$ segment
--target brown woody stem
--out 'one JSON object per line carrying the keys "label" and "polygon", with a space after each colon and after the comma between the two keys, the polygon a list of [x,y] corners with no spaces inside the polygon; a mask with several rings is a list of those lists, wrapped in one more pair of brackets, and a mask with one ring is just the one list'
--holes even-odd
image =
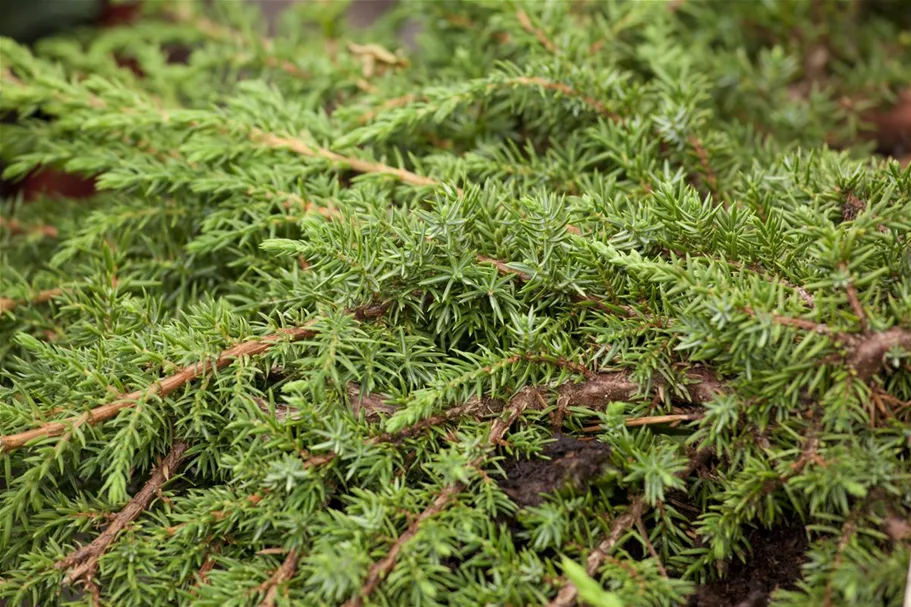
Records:
{"label": "brown woody stem", "polygon": [[[594,575],[603,563],[605,559],[624,534],[640,519],[644,510],[645,504],[641,497],[636,496],[632,501],[626,512],[615,519],[611,525],[610,532],[588,556],[586,560],[586,570],[589,575]],[[578,594],[578,590],[572,582],[567,582],[554,599],[549,603],[547,607],[571,607],[575,604]]]}
{"label": "brown woody stem", "polygon": [[64,289],[57,288],[40,291],[34,298],[26,300],[17,300],[0,296],[0,313],[13,310],[17,307],[31,303],[35,304],[44,303],[62,294]]}
{"label": "brown woody stem", "polygon": [[185,442],[179,441],[174,443],[171,450],[155,469],[149,479],[141,489],[114,518],[109,526],[94,541],[55,563],[55,568],[59,570],[70,569],[63,583],[71,583],[80,579],[90,584],[97,568],[98,561],[124,528],[146,510],[154,497],[159,494],[161,488],[181,463],[188,447]]}
{"label": "brown woody stem", "polygon": [[281,565],[277,568],[269,579],[261,586],[259,590],[266,590],[266,595],[260,603],[258,607],[274,607],[279,589],[281,585],[289,580],[294,574],[297,568],[298,552],[292,549],[288,551],[286,557]]}
{"label": "brown woody stem", "polygon": [[12,451],[25,445],[35,439],[58,436],[87,423],[94,424],[115,417],[122,409],[131,408],[151,397],[168,395],[211,370],[221,369],[241,357],[258,355],[268,350],[284,339],[295,341],[311,337],[316,334],[310,327],[312,322],[300,327],[283,330],[263,338],[244,342],[222,352],[214,361],[206,360],[192,364],[144,389],[135,391],[121,398],[81,414],[61,421],[48,423],[38,428],[13,435],[0,436],[0,453]]}
{"label": "brown woody stem", "polygon": [[364,582],[357,596],[346,602],[343,607],[362,607],[365,601],[376,589],[384,578],[395,566],[398,556],[402,549],[417,533],[422,523],[443,510],[449,503],[463,488],[461,483],[453,483],[445,487],[430,506],[426,508],[411,522],[406,530],[395,541],[386,557],[371,566]]}

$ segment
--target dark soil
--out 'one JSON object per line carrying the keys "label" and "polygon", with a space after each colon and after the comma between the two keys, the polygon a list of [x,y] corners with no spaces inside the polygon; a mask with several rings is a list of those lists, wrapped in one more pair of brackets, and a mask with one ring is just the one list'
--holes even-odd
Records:
{"label": "dark soil", "polygon": [[500,482],[500,486],[509,497],[521,507],[540,504],[544,495],[570,486],[578,487],[585,481],[599,474],[604,468],[609,458],[610,450],[608,446],[598,441],[581,441],[565,435],[557,435],[557,440],[544,448],[543,455],[551,459],[518,459],[505,462],[503,468],[507,477]]}
{"label": "dark soil", "polygon": [[770,596],[777,588],[791,588],[798,580],[808,542],[803,526],[796,524],[768,530],[756,529],[746,535],[752,549],[744,563],[736,559],[731,562],[726,576],[722,579],[699,587],[688,603],[688,607],[765,607],[769,604]]}

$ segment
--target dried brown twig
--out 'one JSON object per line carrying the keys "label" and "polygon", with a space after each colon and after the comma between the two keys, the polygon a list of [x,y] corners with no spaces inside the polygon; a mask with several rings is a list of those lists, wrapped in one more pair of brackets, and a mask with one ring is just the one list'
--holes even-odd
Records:
{"label": "dried brown twig", "polygon": [[18,300],[4,297],[0,297],[0,313],[12,310],[20,306],[31,303],[35,304],[47,302],[54,298],[59,296],[63,293],[63,289],[57,288],[39,291],[33,298],[25,300]]}
{"label": "dried brown twig", "polygon": [[[95,408],[82,414],[59,421],[47,423],[35,429],[11,435],[0,436],[0,453],[12,451],[40,438],[58,436],[86,424],[93,424],[115,417],[122,409],[131,408],[151,397],[164,397],[209,372],[223,368],[239,358],[261,354],[284,341],[297,341],[312,337],[317,334],[313,328],[314,320],[298,327],[282,329],[271,335],[243,342],[221,352],[214,361],[206,360],[192,364],[144,389],[135,391],[109,403]],[[358,319],[375,318],[385,313],[385,306],[378,305],[358,308],[349,312]]]}
{"label": "dried brown twig", "polygon": [[286,557],[281,565],[274,571],[272,575],[258,590],[261,591],[265,590],[266,594],[258,607],[274,607],[278,592],[282,584],[290,580],[297,568],[298,552],[292,549],[287,552]]}
{"label": "dried brown twig", "polygon": [[553,41],[549,39],[545,32],[541,28],[535,27],[528,15],[524,10],[519,9],[516,13],[516,18],[523,29],[527,32],[534,35],[543,47],[544,47],[550,52],[556,54],[558,50],[556,45]]}
{"label": "dried brown twig", "polygon": [[[622,537],[641,517],[645,507],[645,503],[643,499],[637,496],[632,501],[624,514],[614,519],[608,534],[588,556],[586,560],[586,570],[589,575],[594,575],[604,562],[606,558]],[[548,605],[548,607],[570,607],[575,604],[578,594],[578,590],[574,584],[568,582]]]}
{"label": "dried brown twig", "polygon": [[142,488],[113,519],[109,526],[94,541],[55,563],[55,568],[59,570],[70,569],[63,581],[68,584],[81,579],[87,584],[91,585],[99,560],[124,528],[146,510],[154,497],[160,493],[161,488],[179,466],[183,459],[188,446],[185,442],[179,441],[174,443],[169,453],[154,470],[149,479]]}
{"label": "dried brown twig", "polygon": [[[394,568],[399,554],[404,546],[416,535],[422,523],[445,509],[449,504],[466,487],[458,481],[445,486],[431,504],[426,508],[411,522],[406,530],[395,540],[386,557],[371,566],[367,576],[358,594],[345,603],[344,607],[362,607],[365,600],[374,592],[381,582]],[[501,444],[503,437],[510,426],[529,405],[532,396],[531,388],[520,392],[511,402],[505,419],[501,417],[491,422],[487,440],[488,446]],[[482,455],[471,463],[472,467],[479,467],[486,457]]]}

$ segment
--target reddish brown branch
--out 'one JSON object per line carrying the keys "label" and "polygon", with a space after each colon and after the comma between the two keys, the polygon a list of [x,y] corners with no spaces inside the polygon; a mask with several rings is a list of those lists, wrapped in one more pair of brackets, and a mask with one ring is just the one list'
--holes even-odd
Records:
{"label": "reddish brown branch", "polygon": [[[624,423],[628,427],[634,427],[652,425],[669,424],[676,425],[684,421],[695,421],[703,418],[703,413],[691,413],[689,414],[674,414],[638,417],[626,419]],[[588,433],[593,432],[600,432],[603,426],[597,425],[584,427],[582,431]]]}
{"label": "reddish brown branch", "polygon": [[[192,364],[144,389],[135,391],[110,403],[95,408],[80,415],[71,417],[61,421],[48,423],[38,428],[13,435],[0,436],[0,453],[8,452],[23,446],[34,439],[57,436],[87,423],[93,424],[115,417],[122,409],[131,408],[151,397],[157,396],[164,397],[212,370],[220,370],[237,359],[247,356],[254,356],[265,352],[284,340],[297,341],[312,337],[317,333],[312,329],[314,320],[299,327],[283,329],[266,337],[250,340],[223,351],[214,361],[206,360]],[[356,319],[375,318],[385,313],[385,307],[381,305],[362,307],[349,311]]]}
{"label": "reddish brown branch", "polygon": [[[868,381],[882,367],[884,355],[892,348],[911,350],[911,330],[895,327],[883,332],[861,335],[836,331],[827,325],[803,319],[771,314],[772,321],[781,325],[793,327],[840,338],[853,346],[853,352],[848,361],[850,367],[862,381]],[[865,314],[855,291],[852,297],[853,285],[849,285],[849,302],[853,297],[852,307],[856,306],[855,313],[859,315],[865,327],[867,326]],[[745,311],[751,315],[755,315],[751,308],[746,307]]]}
{"label": "reddish brown branch", "polygon": [[[12,310],[22,305],[31,304],[37,304],[44,303],[62,294],[64,289],[57,288],[40,291],[35,297],[27,300],[17,300],[0,296],[0,313]],[[2,447],[2,440],[0,440],[0,447]]]}
{"label": "reddish brown branch", "polygon": [[500,445],[504,444],[503,437],[510,427],[522,414],[526,409],[535,407],[535,401],[541,397],[535,388],[527,387],[519,391],[511,400],[507,410],[508,414],[505,418],[501,417],[495,420],[491,425],[488,436],[488,445]]}
{"label": "reddish brown branch", "polygon": [[[414,436],[426,430],[463,417],[488,415],[501,412],[503,408],[503,402],[485,398],[473,398],[465,404],[451,408],[438,415],[420,421],[393,433],[385,433],[374,436],[368,440],[368,444],[397,443],[403,440]],[[312,455],[307,452],[301,452],[301,456],[305,459],[304,465],[309,468],[323,465],[332,461],[336,458],[336,453],[328,453],[317,455]]]}
{"label": "reddish brown branch", "polygon": [[195,594],[195,588],[208,583],[208,573],[213,570],[217,562],[213,553],[218,551],[222,545],[216,544],[212,551],[207,554],[203,563],[196,574],[196,581],[194,584],[194,590],[191,590],[191,594]]}
{"label": "reddish brown branch", "polygon": [[[586,569],[589,576],[594,576],[605,561],[610,558],[609,554],[626,532],[635,524],[642,519],[645,509],[645,503],[641,496],[635,496],[632,500],[629,507],[625,513],[613,521],[609,534],[588,556]],[[578,591],[571,582],[567,582],[554,599],[546,607],[572,607],[576,602]],[[711,450],[701,450],[693,453],[686,468],[675,475],[679,478],[686,479],[711,456]],[[642,533],[645,540],[649,541],[643,529]]]}
{"label": "reddish brown branch", "polygon": [[149,479],[141,489],[114,518],[110,525],[92,543],[81,548],[55,563],[55,568],[59,570],[71,569],[63,581],[68,584],[81,579],[90,585],[99,560],[124,528],[146,510],[154,497],[159,494],[162,487],[181,463],[188,446],[185,442],[174,442],[171,450],[155,469]]}
{"label": "reddish brown branch", "polygon": [[[633,381],[627,372],[598,373],[593,379],[578,384],[566,383],[557,390],[567,398],[569,406],[592,408],[599,408],[612,401],[627,401],[635,397],[640,390],[639,384]],[[706,369],[694,368],[687,371],[687,379],[696,381],[685,386],[687,400],[692,403],[699,404],[710,402],[718,395],[729,391],[729,387],[712,372]],[[655,390],[664,387],[664,381],[659,378],[653,381]]]}
{"label": "reddish brown branch", "polygon": [[[792,327],[827,335],[834,335],[839,333],[825,324],[798,318],[790,317],[774,313],[770,314],[772,322],[779,325]],[[746,306],[744,309],[747,314],[754,317],[757,315],[750,306]]]}
{"label": "reddish brown branch", "polygon": [[[617,314],[619,310],[624,315],[629,317],[643,314],[628,306],[615,304],[609,304],[594,296],[590,295],[581,296],[574,293],[573,300],[578,303],[590,304],[602,311]],[[530,274],[511,268],[507,263],[501,260],[481,255],[477,255],[476,260],[481,264],[492,265],[497,268],[499,274],[515,276],[519,280],[523,282],[528,282],[533,278]],[[573,226],[567,226],[567,231],[578,233],[578,229]]]}
{"label": "reddish brown branch", "polygon": [[855,348],[849,362],[850,367],[856,372],[858,378],[866,382],[881,369],[885,355],[890,349],[897,348],[911,351],[911,331],[897,327],[886,331],[870,335],[862,340]]}
{"label": "reddish brown branch", "polygon": [[426,508],[411,522],[406,530],[395,541],[386,557],[370,567],[366,579],[357,596],[346,602],[343,607],[362,607],[365,599],[369,597],[376,589],[382,580],[394,568],[398,556],[402,549],[417,533],[422,523],[443,510],[449,503],[462,489],[462,484],[454,483],[445,487],[430,506]]}
{"label": "reddish brown branch", "polygon": [[[579,99],[596,112],[618,123],[622,120],[620,116],[608,109],[604,103],[593,97],[582,94],[565,83],[552,81],[542,77],[532,76],[520,76],[489,84],[487,89],[493,89],[498,87],[527,86],[539,87],[551,91],[558,92],[568,97]],[[384,111],[408,105],[424,97],[411,94],[390,99],[382,103],[378,108],[368,111],[359,119],[362,124],[368,122]],[[578,229],[573,226],[567,226],[568,230],[574,233],[578,233]]]}
{"label": "reddish brown branch", "polygon": [[651,541],[640,515],[636,520],[636,526],[650,554],[654,560],[658,568],[660,573],[663,577],[667,578],[668,574],[654,546]]}
{"label": "reddish brown branch", "polygon": [[272,575],[258,590],[261,591],[266,590],[266,595],[260,603],[258,607],[274,607],[280,586],[292,578],[297,568],[298,552],[293,549],[288,551],[286,557],[281,565],[276,569]]}
{"label": "reddish brown branch", "polygon": [[[345,603],[344,607],[362,607],[365,599],[369,597],[395,566],[399,552],[416,534],[423,522],[442,511],[465,487],[462,483],[456,482],[445,486],[433,503],[422,511],[409,525],[405,532],[397,538],[386,557],[372,566],[358,595]],[[501,444],[503,437],[510,426],[534,400],[534,389],[528,388],[519,392],[512,400],[506,418],[499,418],[490,424],[487,442],[489,446]],[[478,467],[484,462],[483,454],[472,462],[472,467]]]}
{"label": "reddish brown branch", "polygon": [[363,124],[368,122],[374,118],[379,114],[389,110],[408,105],[416,101],[419,97],[413,94],[409,94],[403,96],[392,98],[385,101],[376,109],[370,110],[361,116],[359,120]]}
{"label": "reddish brown branch", "polygon": [[54,226],[46,224],[40,224],[29,226],[23,226],[16,218],[7,218],[0,216],[0,228],[6,229],[11,235],[33,234],[51,238],[55,238],[59,235],[58,231]]}
{"label": "reddish brown branch", "polygon": [[520,9],[516,13],[516,18],[523,29],[527,32],[535,36],[542,46],[550,52],[556,54],[558,50],[556,46],[552,40],[550,40],[543,30],[534,26],[526,12]]}
{"label": "reddish brown branch", "polygon": [[532,277],[531,275],[509,267],[506,262],[496,259],[480,255],[478,255],[477,258],[478,263],[491,265],[495,266],[501,275],[513,275],[523,282],[531,281]]}
{"label": "reddish brown branch", "polygon": [[818,453],[818,449],[820,445],[819,439],[814,436],[810,436],[805,440],[799,457],[789,465],[787,469],[779,476],[766,482],[762,491],[763,495],[767,495],[776,491],[786,484],[789,480],[799,475],[805,468],[811,462],[821,463],[822,461]]}
{"label": "reddish brown branch", "polygon": [[560,82],[555,82],[542,77],[530,76],[514,77],[508,80],[506,84],[516,84],[526,86],[536,86],[548,90],[558,92],[566,96],[582,100],[587,105],[597,112],[614,121],[622,121],[621,117],[614,112],[608,109],[606,105],[597,99],[580,93],[568,85]]}
{"label": "reddish brown branch", "polygon": [[[389,175],[404,183],[416,186],[439,186],[443,182],[402,169],[379,163],[342,155],[320,147],[314,148],[295,138],[283,137],[256,129],[252,129],[250,135],[252,140],[264,144],[273,149],[288,149],[303,156],[325,159],[335,165],[348,167],[359,173],[371,173]],[[462,195],[462,189],[457,189],[458,194]]]}
{"label": "reddish brown branch", "polygon": [[95,408],[82,414],[61,421],[48,423],[36,429],[12,435],[0,436],[0,452],[8,452],[23,446],[34,439],[57,436],[87,423],[94,424],[115,417],[122,409],[131,408],[153,396],[164,397],[212,370],[219,370],[241,357],[258,355],[268,350],[285,339],[296,341],[314,336],[315,332],[310,327],[314,323],[310,322],[300,327],[283,329],[276,333],[265,337],[244,342],[222,352],[214,361],[206,360],[192,364],[144,389],[138,390],[112,402]]}
{"label": "reddish brown branch", "polygon": [[[312,147],[301,140],[289,137],[284,137],[253,128],[249,132],[250,140],[256,143],[261,143],[272,149],[288,149],[300,155],[315,158],[321,158],[327,160],[334,165],[348,168],[359,173],[369,173],[389,175],[406,184],[417,186],[438,186],[443,184],[438,180],[417,174],[407,170],[394,167],[385,164],[342,155],[321,147]],[[90,103],[92,107],[103,108],[107,107],[107,103],[99,97],[90,95]],[[163,120],[167,121],[170,117],[168,110],[160,107],[155,108]],[[7,79],[18,85],[23,84],[8,72],[0,72]],[[457,194],[462,195],[462,189],[456,188]]]}
{"label": "reddish brown branch", "polygon": [[865,210],[866,206],[865,202],[854,194],[849,191],[846,195],[846,200],[842,207],[842,217],[843,221],[853,221]]}
{"label": "reddish brown branch", "polygon": [[362,411],[364,412],[365,420],[374,423],[380,421],[383,417],[395,413],[397,407],[387,404],[384,395],[371,393],[364,393],[359,385],[353,382],[347,383],[347,390],[352,409],[355,417],[359,417]]}
{"label": "reddish brown branch", "polygon": [[857,524],[858,520],[863,514],[861,508],[856,508],[850,514],[843,524],[839,541],[836,547],[835,557],[830,572],[828,576],[823,598],[823,603],[824,607],[835,607],[832,598],[836,577],[839,573],[844,557],[844,553],[857,530]]}
{"label": "reddish brown branch", "polygon": [[701,140],[695,137],[691,137],[689,141],[695,151],[705,175],[705,179],[716,203],[720,203],[727,209],[727,204],[721,198],[719,193],[717,179],[709,161],[709,156]]}
{"label": "reddish brown branch", "polygon": [[[611,525],[610,532],[588,556],[586,562],[586,569],[589,575],[594,575],[604,562],[606,558],[622,537],[640,518],[644,510],[645,504],[641,497],[636,496],[633,500],[625,513],[614,519]],[[575,604],[578,592],[574,584],[568,582],[548,605],[548,607],[571,607]]]}
{"label": "reddish brown branch", "polygon": [[500,412],[503,408],[503,402],[485,398],[473,398],[465,404],[448,409],[442,413],[428,418],[393,433],[384,433],[373,438],[370,442],[379,443],[388,442],[395,443],[415,435],[429,428],[441,425],[447,422],[464,417],[471,416],[487,415]]}
{"label": "reddish brown branch", "polygon": [[[850,306],[858,318],[863,332],[867,333],[869,329],[866,314],[860,301],[856,288],[853,283],[854,282],[849,281],[846,286],[846,292]],[[848,271],[847,264],[841,264],[841,269],[846,272]]]}

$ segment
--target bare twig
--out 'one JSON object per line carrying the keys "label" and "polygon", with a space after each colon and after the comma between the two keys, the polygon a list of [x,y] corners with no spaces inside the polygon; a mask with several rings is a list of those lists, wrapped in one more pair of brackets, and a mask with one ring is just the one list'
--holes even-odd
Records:
{"label": "bare twig", "polygon": [[394,433],[385,433],[374,437],[371,441],[377,443],[388,442],[395,443],[407,438],[414,436],[425,430],[462,417],[496,413],[502,411],[503,407],[502,401],[497,401],[485,398],[473,398],[466,403],[449,409],[440,414],[427,418]]}
{"label": "bare twig", "polygon": [[288,551],[286,557],[281,565],[276,569],[272,575],[258,590],[266,590],[266,595],[260,603],[258,607],[274,607],[277,595],[281,585],[288,581],[295,573],[297,566],[298,552],[293,549]]}
{"label": "bare twig", "polygon": [[[586,570],[589,575],[594,576],[623,535],[635,524],[641,521],[645,508],[645,503],[641,496],[635,496],[631,501],[630,505],[625,513],[613,521],[609,534],[588,556]],[[575,604],[578,594],[578,590],[571,582],[567,582],[554,599],[546,607],[571,607]],[[675,476],[685,480],[711,456],[710,450],[701,450],[695,452],[691,457],[687,467]],[[647,542],[647,536],[644,531],[640,531]]]}
{"label": "bare twig", "polygon": [[12,235],[33,234],[43,236],[50,238],[55,238],[59,235],[58,231],[54,226],[47,224],[40,224],[29,226],[23,226],[16,218],[7,218],[0,216],[0,227],[9,231]]}
{"label": "bare twig", "polygon": [[[402,169],[379,163],[342,155],[320,147],[313,148],[297,138],[282,137],[273,133],[269,133],[256,129],[251,129],[250,136],[253,141],[263,143],[272,149],[288,149],[303,156],[326,159],[334,165],[346,166],[359,173],[371,173],[388,175],[410,185],[419,186],[436,186],[443,185],[440,181]],[[457,189],[458,194],[462,195],[462,189]]]}
{"label": "bare twig", "polygon": [[650,554],[656,563],[660,573],[663,577],[667,578],[668,574],[657,552],[652,543],[642,520],[641,516],[636,519],[636,526]]}
{"label": "bare twig", "polygon": [[851,192],[847,192],[845,202],[842,207],[842,217],[843,221],[853,221],[866,209],[866,203],[861,199]]}
{"label": "bare twig", "polygon": [[478,255],[477,258],[478,263],[491,265],[495,266],[500,274],[505,275],[513,275],[523,282],[531,281],[532,277],[531,275],[512,268],[504,261],[480,255]]}
{"label": "bare twig", "polygon": [[[772,321],[778,324],[838,337],[853,346],[853,352],[847,362],[861,381],[868,381],[882,367],[884,355],[892,348],[911,350],[911,330],[895,327],[886,331],[861,335],[837,331],[825,324],[776,314],[771,314]],[[867,326],[866,317],[855,291],[852,306],[857,306],[855,313],[861,317],[864,326]],[[748,306],[744,309],[749,315],[754,315],[753,310]],[[849,300],[852,299],[853,284],[849,289]]]}
{"label": "bare twig", "polygon": [[857,377],[863,381],[868,381],[882,367],[884,355],[893,348],[900,348],[911,351],[911,331],[897,327],[886,331],[870,335],[862,340],[855,348],[853,354],[849,360],[850,367],[855,370]]}
{"label": "bare twig", "polygon": [[[603,407],[605,403],[613,401],[628,401],[640,391],[639,384],[634,382],[627,372],[599,373],[592,379],[578,384],[566,383],[557,390],[569,399],[569,406],[592,408]],[[688,379],[697,381],[686,386],[686,396],[691,403],[698,404],[709,402],[718,395],[729,391],[727,385],[708,369],[694,368],[687,372]],[[664,385],[662,380],[654,379],[655,389]]]}
{"label": "bare twig", "polygon": [[[586,562],[586,570],[589,575],[594,575],[603,563],[606,557],[627,531],[639,520],[643,513],[645,504],[641,497],[636,496],[632,501],[625,513],[613,520],[608,536],[588,555]],[[571,607],[575,604],[578,594],[578,590],[574,584],[567,582],[552,601],[548,603],[548,607]]]}
{"label": "bare twig", "polygon": [[526,12],[520,9],[516,13],[516,18],[523,29],[537,38],[541,45],[551,53],[556,54],[558,50],[556,46],[552,40],[550,40],[543,30],[534,26]]}
{"label": "bare twig", "polygon": [[[860,301],[856,288],[850,280],[845,287],[849,303],[852,309],[860,322],[861,328],[864,333],[868,332],[869,328],[866,314]],[[847,264],[841,264],[841,269],[846,272],[848,271]]]}
{"label": "bare twig", "polygon": [[[80,415],[71,417],[64,420],[45,424],[38,428],[13,435],[0,436],[0,453],[8,452],[23,446],[34,439],[57,436],[87,423],[93,424],[115,417],[122,409],[131,408],[153,396],[166,396],[210,371],[221,369],[239,358],[261,354],[285,340],[296,341],[312,337],[316,334],[312,327],[316,321],[311,321],[299,327],[283,329],[266,337],[250,340],[223,351],[214,361],[206,360],[192,364],[144,389],[135,391],[110,403],[95,408]],[[383,314],[386,309],[382,306],[368,306],[349,311],[356,319],[375,318]]]}
{"label": "bare twig", "polygon": [[[805,319],[790,317],[774,313],[769,314],[773,323],[781,325],[792,327],[827,335],[839,334],[826,324],[813,322]],[[747,314],[754,317],[757,315],[750,306],[746,306],[744,309]]]}
{"label": "bare twig", "polygon": [[[366,598],[378,587],[383,578],[390,573],[395,566],[398,555],[405,544],[414,537],[423,522],[442,511],[465,488],[461,482],[455,482],[444,487],[433,503],[422,511],[409,525],[405,532],[396,539],[386,557],[371,567],[358,595],[345,603],[344,607],[362,607]],[[491,446],[502,444],[503,437],[512,423],[533,403],[535,389],[528,388],[519,392],[511,401],[506,418],[498,418],[490,424],[486,445]],[[486,456],[482,455],[474,460],[471,465],[477,469],[483,462]]]}
{"label": "bare twig", "polygon": [[70,569],[63,582],[68,584],[81,579],[90,584],[97,568],[98,561],[124,528],[146,510],[154,497],[160,493],[161,488],[181,463],[188,446],[185,442],[178,441],[174,443],[171,450],[155,469],[149,479],[141,489],[114,518],[109,526],[92,543],[81,548],[55,563],[55,568],[59,570]]}
{"label": "bare twig", "polygon": [[61,295],[64,289],[57,288],[40,291],[35,297],[27,300],[17,300],[0,296],[0,313],[12,310],[22,305],[43,303]]}
{"label": "bare twig", "polygon": [[[261,143],[272,149],[288,149],[300,155],[315,158],[322,158],[337,166],[346,167],[359,173],[369,173],[389,175],[406,184],[417,186],[438,186],[443,184],[438,180],[417,174],[407,170],[394,167],[385,164],[342,155],[321,147],[313,147],[296,138],[284,137],[254,128],[249,131],[249,139],[256,143]],[[90,106],[104,108],[108,105],[102,98],[92,95],[90,99]],[[164,120],[168,120],[170,116],[169,110],[156,106],[155,109]],[[5,78],[19,85],[23,84],[6,71],[0,73]],[[463,192],[460,188],[454,189],[460,196]]]}
{"label": "bare twig", "polygon": [[519,391],[511,400],[507,410],[508,414],[505,418],[501,417],[495,420],[491,425],[488,436],[488,445],[503,445],[503,437],[510,427],[527,408],[534,407],[536,400],[539,396],[536,389],[531,387],[526,387]]}
{"label": "bare twig", "polygon": [[[622,118],[607,108],[605,104],[597,99],[583,94],[564,83],[550,80],[537,76],[521,76],[490,83],[488,88],[524,86],[537,87],[547,90],[557,92],[569,97],[580,100],[594,111],[616,122],[621,122]],[[369,122],[384,111],[405,106],[425,98],[419,95],[410,94],[387,100],[375,109],[366,111],[359,119],[361,123]],[[578,233],[577,229],[573,226],[566,226],[570,232]]]}
{"label": "bare twig", "polygon": [[216,561],[214,553],[221,549],[221,544],[217,543],[207,555],[203,563],[196,574],[196,581],[194,584],[194,588],[190,593],[195,595],[195,589],[208,582],[208,573],[216,566]]}
{"label": "bare twig", "polygon": [[831,570],[828,576],[823,598],[824,607],[834,607],[832,596],[834,593],[835,576],[838,574],[844,558],[844,553],[849,543],[857,530],[857,520],[861,514],[860,509],[856,509],[851,512],[842,527],[842,532],[836,550]]}
{"label": "bare twig", "polygon": [[696,137],[691,137],[689,141],[695,151],[705,175],[705,179],[713,196],[714,202],[722,204],[724,208],[727,208],[727,203],[721,199],[718,187],[717,179],[709,161],[709,156],[701,140]]}
{"label": "bare twig", "polygon": [[393,414],[397,409],[397,407],[387,404],[383,394],[364,393],[358,384],[351,382],[347,384],[347,391],[354,415],[357,417],[364,411],[365,420],[369,422],[378,422],[385,416]]}
{"label": "bare twig", "polygon": [[386,557],[371,566],[364,582],[357,596],[346,602],[343,607],[362,607],[365,599],[369,597],[376,589],[384,577],[394,568],[398,556],[402,549],[417,533],[422,523],[443,510],[449,503],[463,488],[459,482],[445,486],[432,504],[426,508],[411,522],[406,530],[395,541]]}
{"label": "bare twig", "polygon": [[[689,414],[672,414],[664,415],[639,417],[626,419],[624,423],[628,427],[633,427],[663,424],[678,424],[684,421],[694,421],[702,418],[704,414],[698,413],[691,413]],[[599,424],[583,428],[583,432],[589,433],[592,432],[600,432],[602,428]]]}
{"label": "bare twig", "polygon": [[507,84],[516,84],[526,86],[536,86],[548,90],[554,91],[573,98],[580,99],[587,105],[597,112],[614,121],[619,122],[622,120],[620,116],[614,112],[608,109],[604,103],[592,97],[580,93],[568,85],[560,82],[555,82],[542,77],[530,76],[514,77],[506,81]]}
{"label": "bare twig", "polygon": [[311,328],[313,321],[301,327],[286,329],[265,337],[244,342],[222,352],[214,361],[206,360],[192,364],[144,389],[138,390],[112,402],[95,408],[85,413],[57,422],[52,422],[32,430],[12,435],[0,436],[0,452],[8,452],[23,446],[33,440],[40,438],[58,436],[73,428],[77,428],[87,423],[93,424],[115,417],[122,409],[131,408],[153,396],[167,396],[186,384],[212,370],[219,370],[241,357],[258,355],[268,350],[285,339],[294,341],[311,337],[316,334]]}

